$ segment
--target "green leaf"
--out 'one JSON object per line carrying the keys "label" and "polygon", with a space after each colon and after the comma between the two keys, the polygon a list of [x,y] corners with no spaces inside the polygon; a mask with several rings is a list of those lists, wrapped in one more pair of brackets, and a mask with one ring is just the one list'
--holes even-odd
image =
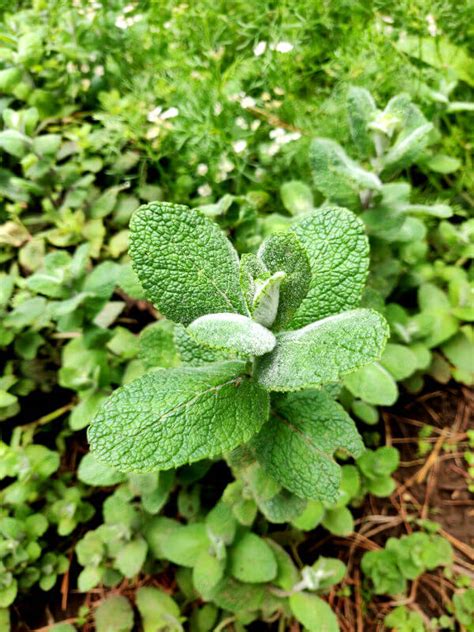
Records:
{"label": "green leaf", "polygon": [[395,44],[400,51],[414,57],[431,66],[440,69],[445,72],[449,69],[453,70],[459,78],[469,84],[470,86],[474,86],[474,78],[473,61],[467,50],[450,42],[445,36],[431,37],[422,37],[404,34]]}
{"label": "green leaf", "polygon": [[349,536],[354,530],[354,522],[351,511],[346,507],[339,507],[339,508],[327,510],[322,521],[323,526],[334,535],[343,536]]}
{"label": "green leaf", "polygon": [[209,598],[212,591],[221,580],[223,578],[225,567],[225,562],[210,554],[207,550],[203,550],[199,555],[193,569],[193,582],[196,589],[201,595],[205,599]]}
{"label": "green leaf", "polygon": [[408,135],[400,136],[383,158],[383,174],[387,177],[416,162],[421,155],[429,142],[429,138],[433,129],[433,123],[424,123],[412,131]]}
{"label": "green leaf", "polygon": [[310,145],[310,161],[314,183],[317,188],[330,202],[356,208],[360,205],[359,194],[365,190],[379,190],[382,185],[379,179],[375,174],[365,170],[349,157],[341,146],[335,141],[324,138],[316,138]]}
{"label": "green leaf", "polygon": [[340,559],[330,558],[320,556],[316,562],[311,566],[304,567],[302,570],[302,576],[306,581],[306,585],[308,589],[316,591],[323,591],[342,581],[346,573],[346,566]]}
{"label": "green leaf", "polygon": [[307,254],[298,237],[293,233],[289,233],[274,235],[266,239],[259,248],[257,255],[271,274],[281,271],[285,272],[286,276],[281,283],[279,291],[279,299],[277,315],[272,327],[281,330],[291,319],[308,292],[311,282],[311,265]]}
{"label": "green leaf", "polygon": [[326,601],[315,595],[310,594],[303,592],[290,595],[289,602],[290,608],[293,614],[300,623],[310,632],[339,632],[339,627],[336,616]]}
{"label": "green leaf", "polygon": [[133,610],[127,598],[117,594],[108,597],[102,601],[95,611],[94,616],[95,625],[97,632],[131,632],[134,625],[134,619]]}
{"label": "green leaf", "polygon": [[139,339],[139,357],[147,368],[158,367],[168,368],[178,366],[180,361],[175,345],[174,338],[175,325],[170,321],[163,319],[148,326],[142,330]]}
{"label": "green leaf", "polygon": [[388,476],[394,472],[397,468],[399,463],[399,453],[397,449],[391,446],[384,446],[374,451],[370,450],[366,450],[357,460],[357,464],[364,475],[368,478],[374,480]]}
{"label": "green leaf", "polygon": [[211,363],[229,359],[229,353],[224,351],[215,350],[198,344],[190,335],[184,326],[177,324],[174,330],[174,342],[179,356],[184,363],[193,366],[202,366]]}
{"label": "green leaf", "polygon": [[254,253],[247,253],[242,255],[240,262],[240,269],[239,274],[240,284],[248,309],[251,310],[253,306],[253,303],[256,290],[256,283],[257,279],[263,280],[267,279],[270,275],[266,267],[260,259]]}
{"label": "green leaf", "polygon": [[396,632],[426,632],[426,630],[422,616],[417,612],[410,611],[406,606],[402,605],[397,607],[388,614],[384,619],[385,626]]}
{"label": "green leaf", "polygon": [[456,368],[461,370],[474,381],[474,341],[463,332],[465,331],[460,331],[445,343],[441,347],[444,354],[447,358]]}
{"label": "green leaf", "polygon": [[258,323],[245,316],[239,314],[224,313],[220,314],[211,314],[199,317],[188,326],[187,331],[198,343],[215,349],[222,350],[250,356],[259,356],[269,352],[273,349],[276,343],[275,336],[267,329]]}
{"label": "green leaf", "polygon": [[6,129],[0,132],[0,149],[20,159],[24,157],[28,151],[31,142],[29,138],[17,130],[10,129]]}
{"label": "green leaf", "polygon": [[344,378],[344,385],[354,396],[359,398],[372,405],[379,405],[390,406],[394,404],[398,397],[398,390],[396,382],[388,371],[378,363],[374,363],[360,368]]}
{"label": "green leaf", "polygon": [[303,512],[296,518],[291,521],[296,528],[305,531],[310,531],[320,524],[323,518],[325,511],[324,505],[321,501],[313,500],[309,500]]}
{"label": "green leaf", "polygon": [[131,541],[122,546],[117,555],[115,563],[117,569],[127,578],[134,578],[141,570],[146,558],[148,547],[146,541],[141,538],[136,539]]}
{"label": "green leaf", "polygon": [[179,368],[154,371],[118,389],[101,408],[90,426],[88,435],[91,447],[99,459],[123,471],[148,471],[171,468],[225,452],[250,439],[261,427],[268,417],[269,395],[249,378],[242,375],[246,364],[239,362],[228,362],[197,368]]}
{"label": "green leaf", "polygon": [[241,581],[247,583],[262,583],[271,581],[277,576],[277,564],[274,553],[268,544],[263,539],[252,533],[246,533],[233,545],[229,552],[229,569],[232,576]]}
{"label": "green leaf", "polygon": [[461,167],[462,163],[459,159],[452,157],[448,155],[438,153],[433,156],[428,160],[427,159],[426,165],[433,171],[444,174],[448,174],[452,173],[456,171]]}
{"label": "green leaf", "polygon": [[72,430],[79,430],[86,427],[91,421],[94,415],[106,398],[106,396],[103,392],[91,390],[85,393],[83,397],[75,407],[71,413],[69,420],[69,425]]}
{"label": "green leaf", "polygon": [[80,481],[92,486],[111,486],[123,482],[127,477],[113,468],[97,460],[94,454],[88,453],[82,458],[77,471],[77,476]]}
{"label": "green leaf", "polygon": [[325,317],[357,306],[360,302],[368,271],[369,259],[369,247],[363,223],[352,213],[345,209],[332,207],[318,210],[304,219],[292,229],[300,241],[308,256],[311,269],[311,283],[308,291],[289,326],[292,329],[297,329]]}
{"label": "green leaf", "polygon": [[309,212],[314,209],[314,202],[313,195],[310,188],[304,183],[300,181],[289,181],[280,186],[280,193],[284,207],[292,216],[301,215]]}
{"label": "green leaf", "polygon": [[299,573],[290,555],[285,550],[285,549],[269,537],[266,541],[274,553],[277,564],[277,575],[273,581],[274,584],[285,590],[289,591],[299,582]]}
{"label": "green leaf", "polygon": [[195,566],[202,551],[207,551],[210,546],[210,542],[205,525],[201,523],[180,525],[170,531],[161,543],[161,548],[164,558],[180,566],[191,567]]}
{"label": "green leaf", "polygon": [[388,343],[386,346],[383,354],[380,363],[393,377],[397,381],[403,380],[411,375],[417,370],[418,366],[417,355],[407,347],[402,345],[392,343]]}
{"label": "green leaf", "polygon": [[363,88],[353,86],[348,90],[347,104],[349,119],[350,130],[352,138],[360,155],[365,158],[373,153],[374,145],[370,131],[368,126],[376,114],[376,105],[372,96],[369,91]]}
{"label": "green leaf", "polygon": [[233,542],[236,533],[237,523],[229,506],[221,500],[213,507],[206,517],[206,525],[209,536],[212,540],[219,539],[223,541],[227,546]]}
{"label": "green leaf", "polygon": [[251,444],[259,461],[270,474],[285,487],[302,498],[321,499],[332,501],[337,499],[341,477],[341,467],[333,460],[333,453],[340,448],[358,457],[363,452],[363,443],[352,420],[342,407],[323,391],[304,391],[283,396],[276,401],[277,412],[253,440]]}
{"label": "green leaf", "polygon": [[150,551],[156,559],[164,559],[165,555],[163,547],[165,546],[169,535],[180,528],[182,525],[175,520],[173,520],[164,516],[157,516],[147,522],[144,529],[144,535],[147,541]]}
{"label": "green leaf", "polygon": [[277,316],[280,300],[281,285],[285,282],[286,276],[285,272],[281,271],[276,273],[264,280],[255,282],[256,287],[251,310],[252,318],[257,322],[267,327],[271,327],[274,323]]}
{"label": "green leaf", "polygon": [[143,628],[143,632],[156,632],[160,631],[175,632],[182,631],[183,629],[180,623],[180,611],[179,607],[171,597],[162,591],[152,586],[143,586],[138,589],[136,593],[136,605],[142,619]]}
{"label": "green leaf", "polygon": [[212,594],[212,599],[215,604],[222,609],[241,614],[246,612],[258,610],[263,604],[268,595],[265,590],[264,586],[247,583],[242,583],[232,578],[226,577],[217,585]]}
{"label": "green leaf", "polygon": [[102,568],[93,566],[86,566],[80,573],[77,580],[78,588],[79,592],[88,592],[100,584],[103,576],[103,572]]}
{"label": "green leaf", "polygon": [[130,225],[130,252],[135,270],[144,288],[147,298],[152,301],[163,315],[170,319],[187,325],[200,316],[212,313],[230,312],[243,314],[247,312],[239,284],[239,263],[237,253],[217,225],[198,212],[181,205],[162,203],[153,203],[142,207],[133,215]]}
{"label": "green leaf", "polygon": [[6,608],[10,606],[15,600],[17,595],[18,589],[17,579],[12,578],[8,585],[0,586],[0,608]]}
{"label": "green leaf", "polygon": [[292,391],[316,387],[338,381],[342,377],[369,363],[380,358],[388,336],[388,326],[384,318],[376,311],[364,309],[350,311],[323,319],[296,331],[277,333],[277,344],[272,352],[256,360],[256,379],[266,389],[272,391]]}

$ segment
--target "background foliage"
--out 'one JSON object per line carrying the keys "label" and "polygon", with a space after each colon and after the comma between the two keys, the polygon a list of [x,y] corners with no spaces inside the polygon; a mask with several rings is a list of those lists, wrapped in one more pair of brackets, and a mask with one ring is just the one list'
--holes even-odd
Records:
{"label": "background foliage", "polygon": [[[0,615],[6,623],[11,613],[14,630],[25,617],[25,596],[50,590],[52,617],[61,622],[59,589],[63,576],[83,593],[99,585],[121,589],[97,604],[75,609],[73,622],[55,628],[57,632],[95,620],[98,631],[109,629],[119,611],[124,631],[141,624],[144,629],[243,629],[256,619],[285,628],[295,618],[310,631],[326,616],[330,630],[338,626],[324,596],[344,575],[340,560],[322,557],[301,561],[297,547],[318,524],[338,537],[350,534],[355,526],[351,508],[359,506],[366,495],[387,496],[393,493],[399,453],[384,445],[377,406],[395,404],[400,389],[419,392],[426,377],[472,385],[472,259],[474,250],[472,145],[474,17],[470,2],[362,2],[266,1],[258,3],[216,1],[141,3],[39,0],[0,3],[0,299],[1,321],[0,432]],[[103,468],[89,455],[84,430],[97,407],[113,389],[141,374],[146,366],[170,366],[174,359],[166,354],[166,326],[152,332],[157,313],[144,300],[127,258],[129,217],[139,204],[158,199],[198,206],[225,229],[240,252],[255,251],[263,237],[330,197],[309,154],[313,138],[331,138],[359,168],[378,173],[352,134],[347,101],[351,85],[369,90],[380,112],[395,95],[406,93],[425,121],[434,124],[423,150],[393,173],[379,173],[383,186],[406,183],[395,195],[344,202],[365,220],[371,241],[372,270],[366,304],[385,312],[393,335],[381,366],[347,381],[339,399],[358,419],[370,449],[354,463],[345,463],[341,497],[335,505],[311,500],[306,506],[239,454],[229,465],[217,461],[185,467],[171,473],[125,476]],[[451,550],[437,545],[432,525],[422,523],[417,538],[403,538],[362,562],[367,600],[374,594],[399,594],[426,569],[451,565]],[[473,595],[461,576],[445,621],[431,624],[453,629],[455,617],[467,630],[473,629]],[[431,629],[402,605],[385,625],[402,630]],[[207,600],[212,575],[229,583]],[[156,357],[148,358],[146,336],[156,336]],[[467,452],[467,484],[473,486],[472,452]],[[416,221],[400,223],[401,206]],[[39,612],[33,626],[51,623]],[[258,556],[261,576],[249,561]],[[215,555],[207,555],[210,537]]]}

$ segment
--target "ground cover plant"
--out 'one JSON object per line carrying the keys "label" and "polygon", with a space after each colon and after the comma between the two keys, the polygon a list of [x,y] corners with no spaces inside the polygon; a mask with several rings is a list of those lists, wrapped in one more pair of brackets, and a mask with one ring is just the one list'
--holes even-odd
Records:
{"label": "ground cover plant", "polygon": [[251,630],[472,630],[474,625],[472,508],[474,431],[472,424],[473,342],[472,11],[469,3],[427,2],[235,2],[231,14],[226,2],[107,2],[32,1],[0,3],[0,631]]}

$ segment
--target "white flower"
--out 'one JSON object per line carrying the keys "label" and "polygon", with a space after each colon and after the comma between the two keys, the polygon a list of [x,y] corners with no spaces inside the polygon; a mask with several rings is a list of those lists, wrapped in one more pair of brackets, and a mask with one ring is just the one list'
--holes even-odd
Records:
{"label": "white flower", "polygon": [[99,77],[100,77],[104,76],[105,70],[103,65],[99,65],[94,68],[94,74]]}
{"label": "white flower", "polygon": [[235,120],[236,126],[240,128],[241,129],[248,129],[248,125],[246,121],[243,117],[237,117]]}
{"label": "white flower", "polygon": [[280,96],[284,95],[285,93],[284,89],[283,89],[280,87],[275,87],[274,89],[274,93]]}
{"label": "white flower", "polygon": [[259,41],[256,45],[253,50],[254,55],[258,57],[264,54],[266,50],[267,46],[267,42],[263,41]]}
{"label": "white flower", "polygon": [[271,139],[275,139],[277,138],[285,135],[285,130],[282,128],[276,128],[272,130],[271,130],[269,134],[269,136]]}
{"label": "white flower", "polygon": [[216,102],[214,106],[214,114],[215,116],[219,116],[222,113],[223,109],[222,104],[218,102]]}
{"label": "white flower", "polygon": [[156,123],[159,119],[162,111],[162,107],[158,106],[149,112],[147,116],[147,119],[149,122]]}
{"label": "white flower", "polygon": [[294,47],[290,42],[286,41],[280,41],[282,42],[278,42],[274,47],[274,51],[275,50],[280,53],[287,53],[292,51]]}
{"label": "white flower", "polygon": [[206,197],[212,194],[212,189],[208,183],[199,186],[197,190],[197,191],[200,197]]}
{"label": "white flower", "polygon": [[179,111],[177,107],[172,107],[164,111],[159,117],[163,120],[174,118],[179,115]]}
{"label": "white flower", "polygon": [[143,18],[143,15],[138,15],[127,17],[123,15],[119,15],[115,21],[115,27],[122,29],[126,29],[131,26],[132,26]]}
{"label": "white flower", "polygon": [[[269,137],[275,141],[269,146],[275,145],[279,147],[293,141],[297,140],[301,138],[301,132],[288,132],[281,128],[275,128],[269,132]],[[277,150],[271,149],[276,153]]]}
{"label": "white flower", "polygon": [[123,9],[123,13],[128,13],[132,12],[135,8],[135,5],[133,4],[127,4]]}
{"label": "white flower", "polygon": [[232,172],[235,167],[234,162],[230,161],[228,157],[224,155],[222,155],[218,165],[220,170],[226,174]]}
{"label": "white flower", "polygon": [[242,107],[246,109],[255,107],[256,103],[255,99],[249,96],[245,96],[241,101],[240,103]]}
{"label": "white flower", "polygon": [[273,142],[266,147],[266,152],[268,156],[274,156],[279,151],[280,147],[280,146],[277,142]]}
{"label": "white flower", "polygon": [[201,163],[197,166],[197,173],[199,176],[203,176],[207,174],[209,169],[207,164]]}
{"label": "white flower", "polygon": [[240,153],[244,152],[247,147],[247,141],[242,139],[236,141],[232,143],[232,146],[235,152],[239,154]]}
{"label": "white flower", "polygon": [[261,125],[261,121],[259,120],[254,120],[251,125],[251,129],[252,131],[256,131],[260,126]]}
{"label": "white flower", "polygon": [[129,25],[128,22],[128,20],[122,15],[121,15],[117,17],[115,21],[115,26],[118,28],[123,29],[127,29]]}
{"label": "white flower", "polygon": [[146,136],[147,139],[152,140],[158,137],[160,133],[160,128],[156,126],[153,126],[147,131]]}
{"label": "white flower", "polygon": [[438,30],[434,16],[432,14],[428,14],[426,17],[426,21],[428,25],[428,31],[431,36],[434,37],[439,34],[439,30]]}
{"label": "white flower", "polygon": [[279,141],[282,142],[284,138],[284,144],[294,141],[298,140],[302,137],[300,132],[291,132],[293,133],[288,133]]}

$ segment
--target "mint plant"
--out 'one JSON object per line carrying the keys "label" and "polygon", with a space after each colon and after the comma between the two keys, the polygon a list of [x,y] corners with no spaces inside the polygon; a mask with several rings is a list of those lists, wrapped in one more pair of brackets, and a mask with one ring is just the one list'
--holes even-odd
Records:
{"label": "mint plant", "polygon": [[184,339],[192,357],[199,358],[202,350],[217,354],[215,362],[207,362],[198,367],[182,366],[150,371],[116,391],[98,411],[87,433],[96,457],[122,471],[144,471],[165,470],[230,451],[247,442],[259,463],[285,488],[304,498],[336,498],[340,480],[340,469],[332,457],[340,449],[359,457],[364,448],[351,418],[324,387],[381,356],[389,331],[384,318],[374,310],[358,308],[368,266],[368,246],[362,223],[349,211],[333,207],[312,213],[288,232],[265,239],[257,254],[244,255],[240,261],[231,244],[212,221],[182,205],[155,203],[140,208],[132,218],[130,252],[134,268],[148,297],[163,315],[186,327],[174,338],[178,353]]}
{"label": "mint plant", "polygon": [[375,594],[382,594],[397,595],[406,593],[407,581],[416,579],[428,570],[432,570],[440,566],[448,566],[452,563],[453,553],[450,543],[443,537],[435,533],[426,533],[419,531],[400,538],[389,538],[383,550],[365,552],[361,562],[361,569],[369,580]]}

